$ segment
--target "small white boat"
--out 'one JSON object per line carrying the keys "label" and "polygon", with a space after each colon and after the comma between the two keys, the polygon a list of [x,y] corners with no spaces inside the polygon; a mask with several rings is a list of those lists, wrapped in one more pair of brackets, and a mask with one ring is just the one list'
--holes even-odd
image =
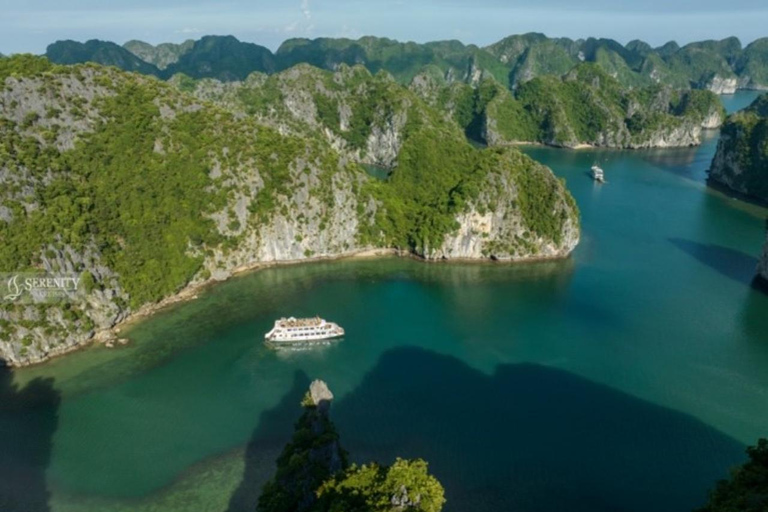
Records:
{"label": "small white boat", "polygon": [[596,165],[591,166],[591,174],[594,180],[600,183],[604,183],[605,182],[604,173],[603,169]]}
{"label": "small white boat", "polygon": [[345,333],[344,329],[334,322],[329,322],[319,317],[309,318],[298,318],[290,317],[276,320],[273,328],[265,334],[265,342],[278,346],[298,344],[303,344],[326,341],[342,337]]}

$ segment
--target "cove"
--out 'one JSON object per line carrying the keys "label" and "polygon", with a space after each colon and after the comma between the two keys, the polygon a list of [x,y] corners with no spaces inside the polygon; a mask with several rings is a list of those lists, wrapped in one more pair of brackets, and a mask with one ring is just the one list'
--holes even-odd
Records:
{"label": "cove", "polygon": [[[705,173],[717,142],[713,133],[703,146],[689,149],[645,151],[568,151],[545,148],[523,149],[566,179],[582,211],[583,241],[569,260],[525,265],[465,264],[426,264],[405,259],[354,260],[265,269],[207,289],[198,300],[173,307],[129,329],[130,346],[114,350],[95,347],[37,367],[0,375],[3,482],[23,483],[33,510],[92,511],[252,510],[255,499],[300,413],[298,403],[310,379],[326,379],[337,398],[332,411],[345,447],[359,460],[424,457],[446,488],[446,511],[553,510],[681,511],[701,505],[710,486],[743,458],[743,448],[768,432],[768,296],[751,285],[763,239],[766,210],[727,197],[704,186]],[[346,327],[346,339],[322,351],[275,354],[260,341],[278,315],[323,315]],[[606,170],[607,185],[596,185],[586,173],[596,161]]]}

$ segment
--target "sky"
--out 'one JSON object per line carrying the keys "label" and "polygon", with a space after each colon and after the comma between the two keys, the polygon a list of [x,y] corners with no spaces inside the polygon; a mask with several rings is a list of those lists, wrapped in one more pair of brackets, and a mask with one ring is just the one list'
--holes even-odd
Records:
{"label": "sky", "polygon": [[768,36],[768,0],[455,0],[233,0],[216,2],[199,0],[0,0],[0,53],[43,53],[48,44],[61,39],[87,40],[96,38],[121,43],[138,38],[153,44],[199,38],[204,35],[234,35],[240,40],[258,43],[274,50],[286,39],[297,37],[357,37],[371,35],[420,42],[449,39],[486,46],[508,35],[535,31],[558,37],[609,37],[624,43],[639,38],[657,46],[672,39],[682,44],[703,39],[718,39],[735,35],[745,44],[757,38]]}

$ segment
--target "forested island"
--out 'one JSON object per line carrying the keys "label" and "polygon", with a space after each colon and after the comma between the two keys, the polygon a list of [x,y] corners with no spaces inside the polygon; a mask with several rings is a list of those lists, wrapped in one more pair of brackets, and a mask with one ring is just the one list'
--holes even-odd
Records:
{"label": "forested island", "polygon": [[538,33],[509,37],[485,48],[449,41],[422,44],[402,43],[384,38],[288,40],[274,53],[263,47],[228,36],[206,36],[197,41],[154,46],[135,40],[122,46],[109,42],[93,40],[83,43],[62,40],[49,46],[46,55],[52,62],[67,64],[94,62],[176,81],[190,87],[200,87],[198,80],[206,79],[202,87],[212,88],[211,83],[255,83],[258,76],[281,74],[300,63],[331,71],[359,64],[375,74],[383,71],[395,81],[413,90],[437,109],[450,113],[472,140],[489,145],[537,143],[569,147],[589,145],[624,148],[687,146],[700,144],[701,129],[718,128],[726,116],[714,93],[733,92],[737,86],[763,88],[763,39],[743,49],[737,38],[691,44],[681,48],[672,43],[656,49],[636,40],[624,46],[610,39],[550,39]]}
{"label": "forested island", "polygon": [[768,94],[764,94],[759,97],[747,108],[728,117],[722,129],[717,151],[709,171],[709,177],[712,182],[762,202],[768,204]]}
{"label": "forested island", "polygon": [[[0,355],[14,365],[31,364],[95,340],[114,343],[116,325],[193,291],[198,286],[262,264],[386,252],[412,255],[427,260],[475,260],[520,261],[567,257],[580,239],[578,208],[564,185],[550,170],[520,153],[514,146],[532,142],[564,147],[595,146],[625,148],[685,146],[700,144],[702,130],[719,127],[726,115],[717,95],[698,81],[648,80],[607,67],[602,55],[619,49],[608,40],[554,41],[532,34],[510,38],[484,49],[455,43],[405,44],[383,39],[287,41],[276,54],[230,37],[208,37],[181,45],[163,45],[62,42],[49,47],[48,58],[25,55],[0,58],[0,183],[0,233],[4,241],[0,256],[4,269],[82,273],[84,290],[65,304],[4,304],[0,316]],[[619,53],[644,54],[647,60],[689,52],[718,53],[752,71],[759,41],[745,48],[727,39],[720,42],[652,50],[634,42]],[[562,68],[533,66],[537,53],[549,64],[560,51],[575,57],[563,60]],[[538,72],[510,73],[521,66]]]}
{"label": "forested island", "polygon": [[[580,237],[578,211],[571,195],[551,171],[512,148],[473,148],[458,125],[385,74],[372,75],[363,67],[345,67],[333,74],[303,65],[271,78],[260,87],[226,86],[220,94],[94,64],[61,66],[40,57],[17,56],[0,60],[0,141],[0,194],[0,263],[11,271],[40,270],[83,274],[83,291],[64,303],[4,304],[0,317],[0,355],[11,364],[28,364],[74,348],[94,338],[110,342],[115,335],[111,328],[130,316],[190,288],[260,264],[344,256],[373,251],[392,250],[430,260],[455,259],[489,259],[511,261],[567,257]],[[372,178],[362,166],[365,162],[392,167],[389,179]]]}

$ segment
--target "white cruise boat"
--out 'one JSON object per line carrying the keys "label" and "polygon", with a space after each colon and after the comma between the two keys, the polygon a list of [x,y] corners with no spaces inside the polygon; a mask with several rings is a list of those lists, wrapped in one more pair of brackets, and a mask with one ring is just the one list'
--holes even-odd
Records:
{"label": "white cruise boat", "polygon": [[327,321],[319,317],[309,318],[299,318],[290,317],[276,320],[273,328],[265,335],[265,341],[277,345],[283,345],[298,344],[309,342],[328,340],[344,336],[345,330],[335,323]]}
{"label": "white cruise boat", "polygon": [[603,183],[605,182],[604,173],[603,169],[596,165],[591,166],[591,173],[594,180],[598,182]]}

